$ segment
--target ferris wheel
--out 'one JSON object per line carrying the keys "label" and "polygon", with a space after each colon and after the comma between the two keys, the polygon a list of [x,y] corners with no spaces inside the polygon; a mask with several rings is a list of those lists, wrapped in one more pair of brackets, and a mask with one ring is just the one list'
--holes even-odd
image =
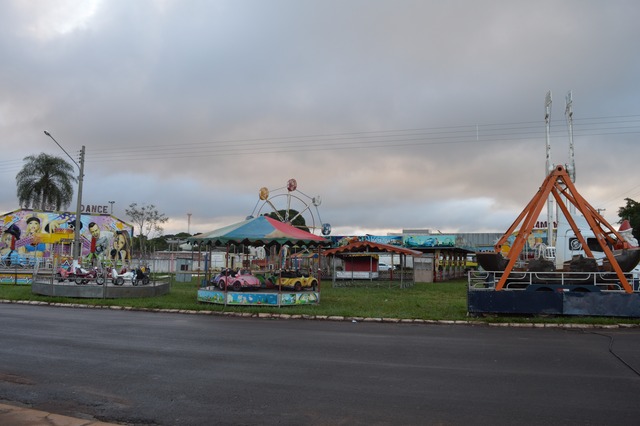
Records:
{"label": "ferris wheel", "polygon": [[[321,222],[319,208],[321,201],[320,196],[310,197],[297,189],[297,181],[294,179],[289,179],[285,187],[278,188],[274,190],[270,190],[265,187],[260,188],[259,193],[259,199],[250,217],[265,215],[269,215],[282,222],[300,228],[306,228],[312,233],[319,231],[326,236],[330,234],[331,230],[331,224]],[[303,220],[304,225],[300,224]]]}

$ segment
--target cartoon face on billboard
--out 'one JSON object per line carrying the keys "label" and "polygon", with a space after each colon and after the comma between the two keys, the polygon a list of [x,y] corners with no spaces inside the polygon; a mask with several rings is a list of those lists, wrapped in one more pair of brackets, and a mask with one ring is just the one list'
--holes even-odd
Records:
{"label": "cartoon face on billboard", "polygon": [[[8,253],[12,251],[21,254],[39,257],[49,257],[55,254],[66,255],[70,254],[71,243],[74,239],[76,223],[76,214],[67,212],[46,212],[23,209],[11,212],[1,216],[0,251]],[[130,249],[131,244],[132,226],[110,215],[98,214],[82,214],[79,223],[83,257],[110,257],[112,250],[116,251],[114,257],[129,260],[131,256]]]}

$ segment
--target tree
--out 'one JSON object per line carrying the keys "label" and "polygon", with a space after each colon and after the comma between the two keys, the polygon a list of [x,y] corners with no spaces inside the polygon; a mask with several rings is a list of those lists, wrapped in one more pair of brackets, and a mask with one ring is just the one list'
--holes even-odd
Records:
{"label": "tree", "polygon": [[175,247],[175,241],[180,241],[184,243],[184,240],[192,235],[185,232],[181,232],[174,235],[171,234],[167,235],[162,235],[148,240],[147,242],[148,248],[152,251],[164,251],[169,250]]}
{"label": "tree", "polygon": [[632,199],[628,198],[625,198],[626,206],[620,207],[618,211],[618,216],[622,219],[617,223],[621,223],[624,219],[629,220],[630,225],[633,229],[633,235],[636,239],[640,241],[640,204]]}
{"label": "tree", "polygon": [[73,184],[78,179],[73,175],[74,167],[61,158],[42,153],[37,156],[31,155],[24,158],[25,164],[16,176],[18,204],[23,208],[31,208],[43,210],[59,210],[67,208],[73,199]]}
{"label": "tree", "polygon": [[161,234],[163,230],[161,224],[165,223],[168,219],[165,215],[158,212],[154,204],[140,206],[136,203],[132,203],[125,211],[126,215],[130,218],[134,225],[137,225],[138,231],[138,240],[141,254],[146,253],[146,241],[148,241],[151,234]]}

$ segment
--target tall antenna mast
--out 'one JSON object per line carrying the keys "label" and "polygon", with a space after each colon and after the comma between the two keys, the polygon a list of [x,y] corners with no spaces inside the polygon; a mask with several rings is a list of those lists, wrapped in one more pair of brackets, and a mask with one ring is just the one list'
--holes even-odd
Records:
{"label": "tall antenna mast", "polygon": [[[572,103],[572,93],[573,92],[569,91],[566,96],[566,101],[565,114],[568,126],[569,136],[569,162],[566,166],[567,173],[574,184],[576,180],[576,174],[574,152],[573,131],[572,116],[573,118]],[[575,205],[568,203],[569,205],[571,214],[575,214]]]}
{"label": "tall antenna mast", "polygon": [[569,91],[566,96],[566,103],[565,114],[567,121],[568,125],[569,137],[569,163],[566,168],[572,182],[575,183],[576,177],[574,154],[573,130],[572,119],[573,115],[572,106],[572,93],[573,92]]}
{"label": "tall antenna mast", "polygon": [[550,90],[546,93],[545,102],[545,113],[546,135],[546,162],[545,166],[546,168],[545,173],[545,177],[552,171],[553,167],[551,163],[550,130],[550,120],[552,100],[552,94]]}
{"label": "tall antenna mast", "polygon": [[[550,90],[546,93],[545,102],[545,113],[546,135],[546,164],[545,177],[549,175],[553,171],[554,167],[551,163],[550,131],[550,120],[552,100],[552,94]],[[550,193],[547,202],[547,246],[554,246],[553,231],[553,197]]]}

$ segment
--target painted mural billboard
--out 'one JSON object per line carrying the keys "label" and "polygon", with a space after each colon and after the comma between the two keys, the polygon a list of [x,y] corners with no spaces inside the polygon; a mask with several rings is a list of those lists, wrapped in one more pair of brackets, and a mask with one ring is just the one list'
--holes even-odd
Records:
{"label": "painted mural billboard", "polygon": [[364,236],[331,236],[328,238],[332,241],[332,246],[335,247],[345,245],[357,241],[367,241],[380,244],[385,244],[397,246],[402,246],[402,236],[382,236],[366,235]]}
{"label": "painted mural billboard", "polygon": [[[63,259],[71,255],[71,247],[74,237],[76,217],[75,213],[63,212],[50,212],[26,209],[22,209],[7,213],[1,216],[0,255],[4,261],[9,260],[23,262],[27,259],[47,259],[58,258]],[[131,237],[133,233],[133,226],[111,215],[82,213],[80,224],[80,236],[82,247],[82,257],[87,260],[118,261],[122,263],[130,261],[131,257]]]}
{"label": "painted mural billboard", "polygon": [[450,248],[456,246],[456,236],[443,234],[434,235],[430,234],[431,235],[408,235],[403,237],[403,246],[410,249],[433,248]]}

